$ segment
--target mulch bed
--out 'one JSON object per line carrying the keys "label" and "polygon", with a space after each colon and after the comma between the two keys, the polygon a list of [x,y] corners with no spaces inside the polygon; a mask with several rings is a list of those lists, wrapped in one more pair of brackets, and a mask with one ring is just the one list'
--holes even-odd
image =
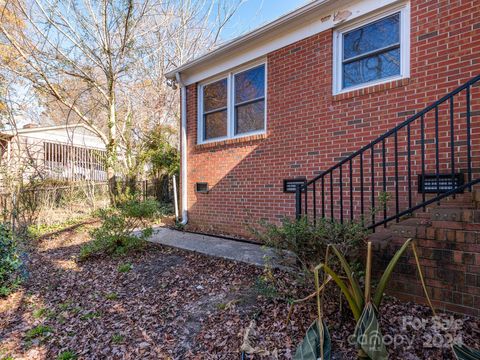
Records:
{"label": "mulch bed", "polygon": [[[80,246],[88,240],[87,229],[94,225],[87,225],[42,240],[30,246],[27,259],[28,277],[21,290],[0,301],[0,359],[8,355],[16,359],[56,359],[59,354],[68,350],[73,352],[81,359],[240,359],[240,348],[248,328],[250,349],[257,354],[248,355],[247,359],[289,359],[316,314],[313,302],[297,306],[288,325],[284,324],[288,311],[288,300],[306,295],[305,287],[288,274],[275,272],[288,296],[276,293],[274,289],[258,281],[263,271],[256,267],[151,244],[142,252],[120,258],[100,258],[81,263],[76,261]],[[429,310],[422,306],[387,299],[381,309],[382,332],[393,342],[388,346],[392,359],[453,359],[449,348],[440,347],[449,340],[447,333],[460,337],[468,345],[480,348],[480,321],[457,315],[457,330],[434,328]],[[347,308],[338,309],[338,296],[332,294],[324,307],[333,342],[335,359],[355,359],[355,348],[347,341],[355,328]],[[39,325],[46,326],[48,330],[34,337],[28,332]],[[131,270],[124,272],[118,270],[123,264],[131,264]],[[441,319],[450,320],[452,315],[442,314]],[[422,326],[417,319],[428,320]]]}

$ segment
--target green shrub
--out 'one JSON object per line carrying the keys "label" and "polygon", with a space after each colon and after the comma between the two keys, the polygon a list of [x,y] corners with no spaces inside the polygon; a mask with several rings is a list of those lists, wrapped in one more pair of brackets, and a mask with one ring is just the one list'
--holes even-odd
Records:
{"label": "green shrub", "polygon": [[129,263],[123,263],[125,264],[121,264],[118,268],[118,270],[120,273],[124,273],[128,272],[133,269],[133,265]]}
{"label": "green shrub", "polygon": [[85,321],[101,317],[101,314],[98,312],[88,312],[80,316],[80,319]]}
{"label": "green shrub", "polygon": [[105,294],[105,299],[110,300],[118,300],[119,296],[117,293],[113,292]]}
{"label": "green shrub", "polygon": [[[320,219],[314,224],[306,218],[302,218],[298,220],[292,220],[285,217],[280,225],[270,224],[263,224],[263,230],[255,230],[256,235],[268,246],[278,250],[286,250],[296,255],[299,264],[303,269],[312,271],[316,265],[324,260],[326,248],[328,244],[334,244],[341,253],[346,255],[350,262],[356,262],[359,256],[361,247],[364,245],[367,238],[368,232],[362,225],[354,222],[346,222],[342,223],[328,219]],[[285,252],[279,251],[280,257]]]}
{"label": "green shrub", "polygon": [[254,286],[254,291],[259,295],[261,295],[266,298],[273,299],[274,299],[280,296],[280,294],[274,283],[268,279],[263,276],[259,276],[256,280]]}
{"label": "green shrub", "polygon": [[19,269],[22,264],[16,242],[9,227],[4,224],[0,224],[0,296],[5,296],[9,294],[11,289],[18,285],[20,278]]}
{"label": "green shrub", "polygon": [[57,360],[75,360],[77,359],[77,355],[72,351],[69,350],[62,352],[58,355]]}
{"label": "green shrub", "polygon": [[92,241],[81,248],[80,255],[80,259],[83,260],[93,256],[106,255],[122,255],[131,251],[137,250],[143,247],[147,239],[152,235],[153,231],[152,227],[148,225],[149,221],[155,219],[158,214],[158,203],[153,200],[142,201],[134,199],[130,199],[117,205],[116,207],[98,211],[98,214],[103,224],[91,232]]}
{"label": "green shrub", "polygon": [[25,335],[25,339],[28,341],[38,338],[44,338],[50,335],[53,331],[53,329],[49,326],[41,325],[39,325],[27,331]]}
{"label": "green shrub", "polygon": [[120,344],[124,342],[125,338],[125,337],[120,334],[113,334],[112,337],[112,342],[115,344]]}

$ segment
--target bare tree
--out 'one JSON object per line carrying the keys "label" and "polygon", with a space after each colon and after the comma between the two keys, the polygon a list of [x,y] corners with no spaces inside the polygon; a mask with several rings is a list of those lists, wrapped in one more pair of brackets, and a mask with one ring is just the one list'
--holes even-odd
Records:
{"label": "bare tree", "polygon": [[106,161],[109,182],[112,187],[120,165],[118,157],[120,143],[127,141],[133,128],[139,131],[152,122],[165,121],[179,116],[171,116],[177,100],[175,95],[164,86],[163,75],[167,68],[177,65],[212,47],[219,40],[221,31],[244,0],[126,0],[30,0],[26,3],[9,0],[4,0],[3,12],[14,12],[20,15],[25,27],[11,27],[0,21],[0,34],[22,59],[24,66],[8,70],[29,81],[42,97],[54,102],[67,113],[67,118],[83,122],[92,128],[106,145],[107,152]]}

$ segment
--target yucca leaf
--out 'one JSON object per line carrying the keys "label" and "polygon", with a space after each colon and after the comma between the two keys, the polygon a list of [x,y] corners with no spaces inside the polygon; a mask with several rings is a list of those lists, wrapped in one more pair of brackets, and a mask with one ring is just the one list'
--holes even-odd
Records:
{"label": "yucca leaf", "polygon": [[346,274],[352,289],[353,295],[360,309],[364,307],[362,293],[360,286],[358,282],[355,278],[353,273],[348,263],[345,258],[333,244],[331,247],[334,252],[339,260]]}
{"label": "yucca leaf", "polygon": [[[294,360],[316,360],[321,359],[321,355],[320,344],[321,344],[320,337],[321,330],[319,320],[315,320],[309,328],[302,342],[295,353]],[[322,320],[323,330],[323,350],[324,358],[321,360],[331,360],[331,340],[328,328]]]}
{"label": "yucca leaf", "polygon": [[318,289],[318,290],[301,299],[293,300],[291,303],[287,317],[285,325],[287,325],[288,324],[292,314],[294,306],[298,303],[304,302],[309,300],[313,298],[322,292],[325,287],[332,279],[332,277],[328,275],[328,276],[324,282]]}
{"label": "yucca leaf", "polygon": [[379,281],[373,300],[373,304],[378,308],[383,298],[383,294],[393,271],[402,255],[403,255],[413,239],[409,238],[395,254],[389,263],[383,274]]}
{"label": "yucca leaf", "polygon": [[422,286],[425,296],[434,316],[436,316],[436,312],[434,308],[427,290],[420,263],[418,255],[415,244],[415,242],[412,242],[411,245],[412,251],[414,255],[418,273]]}
{"label": "yucca leaf", "polygon": [[453,346],[453,351],[457,360],[480,360],[480,351],[476,349],[470,348],[462,344],[456,344],[454,345]]}
{"label": "yucca leaf", "polygon": [[385,346],[373,305],[369,301],[366,305],[356,326],[354,334],[355,340],[359,346],[371,360],[388,360],[388,353]]}
{"label": "yucca leaf", "polygon": [[330,275],[335,282],[340,288],[346,299],[354,316],[355,320],[359,320],[361,313],[361,306],[356,301],[349,289],[345,283],[331,268],[324,264],[320,264],[319,269],[323,269],[328,275]]}
{"label": "yucca leaf", "polygon": [[371,278],[372,258],[372,248],[371,246],[372,244],[370,240],[367,245],[367,258],[366,262],[365,281],[365,303],[370,302],[371,298]]}

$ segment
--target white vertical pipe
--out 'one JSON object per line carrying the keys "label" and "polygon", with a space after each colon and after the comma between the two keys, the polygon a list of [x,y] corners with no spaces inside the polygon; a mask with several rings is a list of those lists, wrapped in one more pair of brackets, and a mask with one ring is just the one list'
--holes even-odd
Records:
{"label": "white vertical pipe", "polygon": [[176,180],[176,175],[173,175],[172,179],[173,181],[174,202],[175,213],[175,217],[176,221],[178,221],[179,215],[178,202],[178,198]]}
{"label": "white vertical pipe", "polygon": [[187,224],[188,220],[188,213],[187,211],[188,203],[187,194],[188,196],[187,185],[188,187],[187,178],[187,135],[186,131],[187,125],[187,91],[185,84],[182,82],[180,73],[177,73],[176,76],[177,82],[181,88],[181,175],[182,207],[182,219],[181,224],[183,225]]}

